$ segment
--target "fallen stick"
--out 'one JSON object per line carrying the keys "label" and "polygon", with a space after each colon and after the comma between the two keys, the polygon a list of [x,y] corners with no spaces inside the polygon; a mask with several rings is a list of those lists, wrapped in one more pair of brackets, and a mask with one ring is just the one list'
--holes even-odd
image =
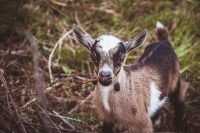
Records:
{"label": "fallen stick", "polygon": [[[72,86],[67,87],[62,89],[57,90],[54,92],[58,92],[72,88],[79,87],[80,85],[87,84],[87,83],[97,81],[97,79],[88,79],[90,80],[86,80]],[[26,107],[28,106],[35,101],[36,101],[37,97],[36,95],[36,97],[32,99],[27,102],[22,106],[19,108],[22,110]],[[50,91],[45,90],[44,93],[46,94],[50,93]]]}
{"label": "fallen stick", "polygon": [[55,111],[52,112],[58,117],[67,125],[72,129],[75,130],[76,129],[68,120],[63,117],[64,116],[59,115],[59,113]]}
{"label": "fallen stick", "polygon": [[78,104],[67,113],[71,114],[75,111],[86,102],[90,99],[92,98],[93,93],[92,93],[88,95],[85,99],[80,102],[80,104]]}

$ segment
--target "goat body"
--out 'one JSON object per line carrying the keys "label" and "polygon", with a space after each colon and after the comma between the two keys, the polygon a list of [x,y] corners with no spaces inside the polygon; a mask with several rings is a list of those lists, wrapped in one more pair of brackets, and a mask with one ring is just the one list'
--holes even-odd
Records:
{"label": "goat body", "polygon": [[146,30],[141,34],[132,39],[127,42],[124,42],[117,38],[111,35],[103,35],[95,39],[93,39],[89,34],[82,32],[75,24],[73,28],[75,37],[82,45],[88,49],[95,66],[95,73],[98,78],[98,82],[94,91],[93,100],[99,118],[104,121],[102,132],[105,133],[112,133],[112,128],[114,124],[122,131],[127,131],[131,133],[151,133],[153,130],[151,119],[154,119],[158,111],[165,103],[169,99],[172,103],[175,109],[175,118],[178,131],[182,126],[185,95],[188,84],[184,82],[180,77],[180,72],[179,74],[180,67],[175,53],[171,45],[170,37],[168,31],[165,26],[158,22],[157,25],[157,31],[158,41],[147,46],[143,54],[135,65],[125,66],[124,64],[127,54],[145,41],[148,31]]}
{"label": "goat body", "polygon": [[115,91],[113,83],[107,87],[102,86],[98,83],[94,92],[94,104],[96,107],[97,112],[100,118],[106,123],[115,123],[119,129],[128,129],[129,132],[134,133],[149,133],[153,131],[152,124],[150,118],[154,116],[158,110],[162,107],[168,98],[169,97],[173,104],[175,108],[175,117],[177,123],[178,123],[177,127],[181,128],[184,106],[184,100],[185,94],[187,87],[181,87],[181,82],[179,70],[180,70],[179,64],[175,53],[172,47],[170,42],[170,38],[167,29],[164,27],[159,27],[157,26],[159,42],[153,43],[147,46],[143,54],[138,61],[136,65],[126,66],[122,66],[121,70],[119,74],[119,79],[120,91]]}

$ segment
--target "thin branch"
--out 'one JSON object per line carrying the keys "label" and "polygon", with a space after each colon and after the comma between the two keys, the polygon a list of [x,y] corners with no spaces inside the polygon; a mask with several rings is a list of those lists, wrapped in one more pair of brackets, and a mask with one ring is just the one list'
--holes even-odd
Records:
{"label": "thin branch", "polygon": [[[77,122],[81,123],[85,123],[84,122],[78,119],[73,118],[64,116],[60,116],[63,117],[65,119]],[[59,117],[57,115],[50,113],[48,114],[56,117]],[[55,111],[52,112],[55,113]]]}
{"label": "thin branch", "polygon": [[[13,106],[16,116],[15,114],[16,120],[20,121],[19,122],[21,131],[24,133],[28,133],[27,132],[21,120],[19,115],[19,111],[18,107],[13,98],[11,94],[8,93],[7,99],[10,99],[11,105]],[[7,85],[7,83],[4,76],[3,77],[3,73],[1,69],[0,70],[0,79],[2,83],[6,90],[6,92],[10,92],[10,90]],[[9,106],[9,108],[11,114],[11,110]]]}
{"label": "thin branch", "polygon": [[9,93],[9,87],[8,89],[7,83],[3,75],[4,73],[4,72],[1,68],[0,71],[0,79],[2,83],[6,90],[6,99],[9,111],[11,114],[11,108],[9,102],[9,95],[10,91]]}
{"label": "thin branch", "polygon": [[[43,76],[40,71],[39,68],[40,70],[39,63],[39,58],[38,54],[39,54],[36,44],[36,40],[34,36],[27,30],[23,30],[23,33],[25,37],[26,37],[30,44],[32,52],[33,58],[33,64],[35,83],[35,88],[38,99],[37,97],[36,101],[37,99],[39,103],[43,108],[47,109],[46,108],[48,104],[48,100],[47,102],[46,96],[44,92],[45,84],[43,77]],[[49,117],[41,117],[42,120],[45,126],[50,126],[51,124],[51,123],[48,118]],[[52,132],[51,130],[47,129],[45,130],[50,133],[51,132]]]}
{"label": "thin branch", "polygon": [[56,43],[50,54],[48,61],[48,69],[50,77],[51,84],[53,82],[53,78],[51,66],[53,56],[56,50],[59,45],[62,45],[63,40],[68,36],[69,36],[70,33],[72,33],[72,29],[70,30],[61,36],[61,37]]}
{"label": "thin branch", "polygon": [[38,101],[35,101],[36,104],[46,116],[51,122],[55,128],[56,128],[59,133],[61,133],[61,132],[54,122],[53,123],[53,119],[52,121],[51,119],[44,109],[36,102]]}
{"label": "thin branch", "polygon": [[44,105],[42,106],[47,106],[46,103],[47,105],[47,100],[44,93],[44,88],[45,88],[43,76],[40,71],[39,68],[39,57],[38,55],[39,53],[37,49],[36,43],[36,39],[29,31],[25,30],[24,31],[24,36],[26,37],[30,44],[32,52],[33,58],[33,66],[34,70],[35,86],[36,92],[39,97],[40,102]]}
{"label": "thin branch", "polygon": [[69,114],[71,114],[75,111],[81,106],[84,104],[86,103],[84,102],[86,102],[90,99],[92,98],[93,94],[92,92],[91,94],[90,94],[83,100],[82,100],[80,104],[78,104],[73,108],[69,111]]}
{"label": "thin branch", "polygon": [[[72,88],[75,88],[80,86],[84,84],[88,84],[86,83],[97,81],[97,79],[88,79],[90,80],[85,80],[72,86],[67,87],[62,89],[55,90],[54,93],[57,92],[55,93],[60,92],[62,91],[65,90]],[[29,105],[35,101],[36,101],[37,97],[36,95],[36,97],[30,100],[26,103],[20,108],[21,110],[25,108]],[[47,88],[44,92],[46,94],[50,93],[50,90],[52,90]]]}
{"label": "thin branch", "polygon": [[[73,118],[59,115],[62,117],[62,118],[76,122],[81,123],[83,124],[89,128],[93,131],[95,130],[89,125],[85,122],[78,119]],[[58,117],[57,115],[54,115],[57,114],[57,112],[53,111],[54,114],[50,113],[48,114],[53,116]]]}
{"label": "thin branch", "polygon": [[67,125],[72,129],[75,130],[76,129],[68,120],[63,117],[64,116],[59,115],[59,113],[55,111],[52,112],[58,117]]}

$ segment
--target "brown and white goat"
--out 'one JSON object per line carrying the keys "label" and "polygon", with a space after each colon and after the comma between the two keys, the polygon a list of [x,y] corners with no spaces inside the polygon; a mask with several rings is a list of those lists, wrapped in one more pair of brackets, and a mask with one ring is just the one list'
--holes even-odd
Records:
{"label": "brown and white goat", "polygon": [[[168,96],[173,97],[176,99],[171,101],[177,101],[180,93],[180,89],[179,63],[168,39],[167,29],[162,24],[158,23],[157,25],[159,42],[151,44],[146,48],[144,53],[135,65],[125,66],[126,55],[132,50],[143,43],[147,37],[148,31],[145,29],[143,33],[127,42],[124,42],[117,38],[111,35],[103,35],[95,39],[94,39],[89,35],[83,32],[75,25],[73,27],[74,35],[78,41],[90,51],[91,57],[95,65],[95,71],[98,78],[98,82],[95,89],[93,98],[99,118],[104,122],[102,130],[103,133],[112,133],[114,124],[116,125],[119,130],[134,133],[149,133],[153,132],[151,117],[163,106],[166,101]],[[179,102],[174,103],[179,105]]]}

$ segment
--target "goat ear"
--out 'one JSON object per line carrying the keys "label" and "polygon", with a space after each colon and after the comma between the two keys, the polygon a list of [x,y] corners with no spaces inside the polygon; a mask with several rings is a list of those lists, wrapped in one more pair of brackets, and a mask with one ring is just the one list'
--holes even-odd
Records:
{"label": "goat ear", "polygon": [[84,46],[89,50],[91,50],[91,48],[95,41],[89,34],[85,33],[75,24],[73,24],[73,34],[77,41]]}
{"label": "goat ear", "polygon": [[125,46],[127,54],[129,52],[135,48],[141,45],[146,39],[148,34],[148,30],[146,29],[138,36],[137,36],[129,41],[127,42],[126,42]]}

